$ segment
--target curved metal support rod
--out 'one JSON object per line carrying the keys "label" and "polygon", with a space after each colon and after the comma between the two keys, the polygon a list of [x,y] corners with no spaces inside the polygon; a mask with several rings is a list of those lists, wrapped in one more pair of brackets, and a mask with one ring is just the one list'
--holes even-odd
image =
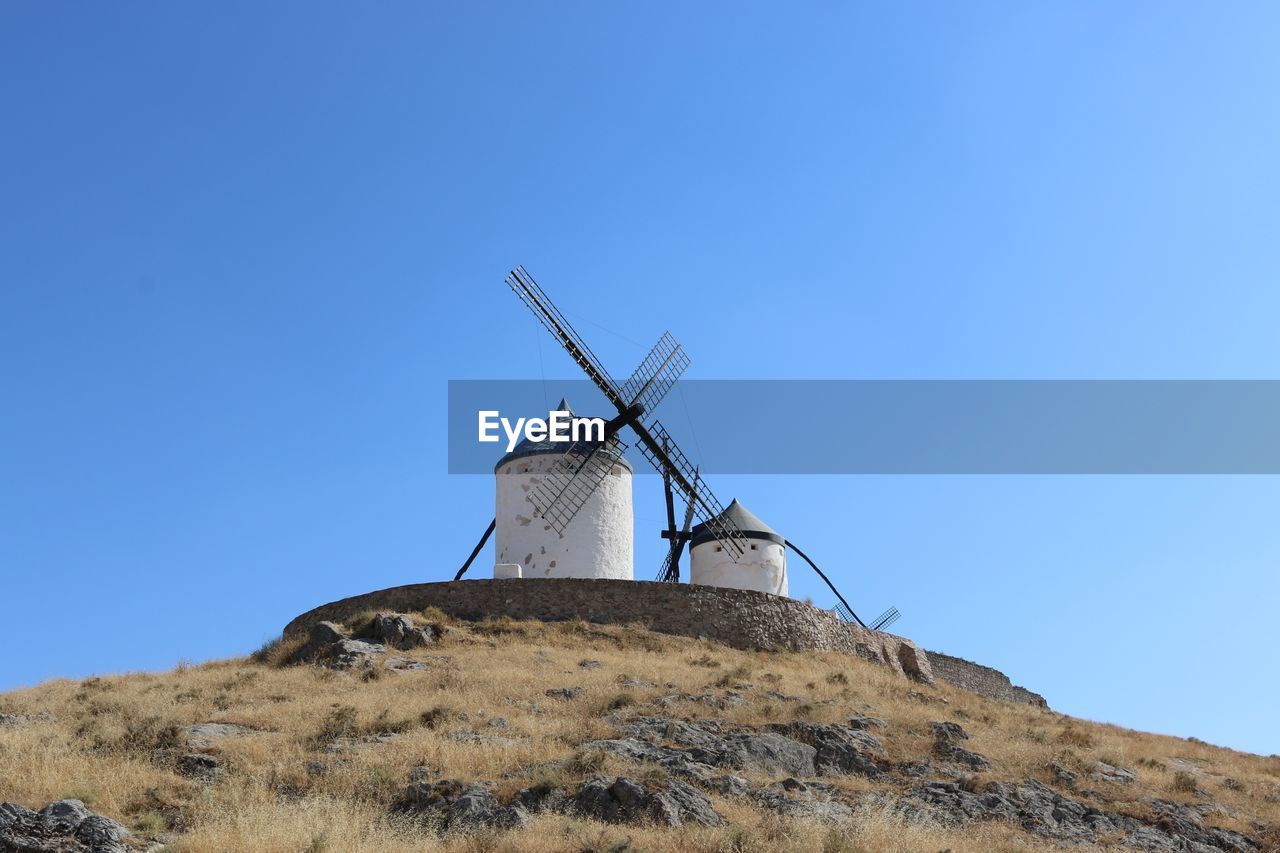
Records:
{"label": "curved metal support rod", "polygon": [[859,618],[833,584],[811,559],[792,542],[784,539],[785,544],[793,550],[808,563],[827,585],[858,623],[862,628],[867,628],[866,624]]}
{"label": "curved metal support rod", "polygon": [[458,571],[454,579],[455,581],[460,580],[484,546],[496,528],[496,517],[491,521],[483,535],[463,565]]}

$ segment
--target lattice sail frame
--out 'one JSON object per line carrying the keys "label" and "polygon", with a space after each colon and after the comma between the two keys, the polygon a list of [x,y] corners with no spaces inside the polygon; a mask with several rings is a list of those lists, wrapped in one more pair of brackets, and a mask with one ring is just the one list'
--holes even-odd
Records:
{"label": "lattice sail frame", "polygon": [[615,436],[608,437],[604,443],[591,443],[575,442],[556,462],[550,471],[529,493],[529,499],[535,510],[557,533],[563,534],[568,525],[608,475],[614,466],[620,462],[627,445]]}
{"label": "lattice sail frame", "polygon": [[659,340],[621,388],[622,396],[629,406],[639,404],[646,413],[652,413],[692,362],[669,332],[665,331]]}
{"label": "lattice sail frame", "polygon": [[[660,422],[655,418],[646,427],[659,446],[663,448],[674,469],[680,472],[684,479],[692,488],[684,494],[686,501],[693,506],[695,514],[735,561],[745,553],[747,542],[743,533],[732,520],[724,516],[724,508],[700,478],[697,470],[680,449]],[[647,441],[640,444],[641,453],[660,474],[664,471],[664,466]]]}

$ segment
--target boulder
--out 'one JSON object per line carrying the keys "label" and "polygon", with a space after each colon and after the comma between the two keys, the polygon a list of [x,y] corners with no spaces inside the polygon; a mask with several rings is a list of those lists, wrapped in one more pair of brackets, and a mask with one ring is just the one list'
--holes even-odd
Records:
{"label": "boulder", "polygon": [[660,717],[638,717],[629,723],[628,730],[633,736],[653,743],[672,742],[685,746],[710,746],[722,740],[723,722],[715,719],[686,721]]}
{"label": "boulder", "polygon": [[1096,761],[1090,774],[1090,780],[1122,785],[1129,785],[1136,782],[1136,776],[1133,771],[1117,767],[1102,761]]}
{"label": "boulder", "polygon": [[959,765],[972,771],[983,771],[990,768],[990,764],[985,757],[975,752],[962,748],[956,744],[943,741],[936,741],[934,747],[934,754],[941,758]]}
{"label": "boulder", "polygon": [[854,729],[865,730],[875,728],[882,729],[886,727],[886,723],[883,719],[861,715],[856,715],[848,720],[848,726]]}
{"label": "boulder", "polygon": [[39,819],[44,830],[50,834],[73,834],[83,821],[92,814],[82,801],[75,799],[65,799],[48,804],[38,812]]}
{"label": "boulder", "polygon": [[343,669],[371,665],[371,658],[375,655],[383,653],[387,650],[383,645],[360,640],[345,639],[319,649],[313,660],[324,663],[332,668]]}
{"label": "boulder", "polygon": [[199,750],[215,746],[217,742],[230,737],[237,737],[255,734],[256,730],[246,726],[232,723],[203,723],[185,727],[183,731],[188,749]]}
{"label": "boulder", "polygon": [[688,753],[689,757],[700,763],[732,769],[752,771],[775,775],[813,776],[817,772],[814,762],[817,750],[813,747],[775,732],[731,734],[705,746],[696,747]]}
{"label": "boulder", "polygon": [[370,665],[372,656],[387,651],[385,645],[349,638],[336,623],[328,622],[318,622],[309,629],[308,640],[291,659],[294,663],[307,662],[321,663],[332,668],[339,669]]}
{"label": "boulder", "polygon": [[669,780],[660,787],[649,787],[637,780],[626,777],[595,776],[583,782],[573,802],[574,810],[581,815],[613,823],[643,823],[652,821],[672,827],[690,823],[712,826],[721,826],[725,822],[706,797],[685,783],[677,780]]}
{"label": "boulder", "polygon": [[370,627],[371,638],[382,644],[401,650],[406,650],[435,644],[439,637],[434,627],[419,628],[408,615],[393,613],[381,613],[375,616]]}
{"label": "boulder", "polygon": [[308,637],[308,644],[327,645],[347,638],[347,635],[340,626],[333,622],[323,621],[310,626]]}
{"label": "boulder", "polygon": [[963,740],[968,740],[969,736],[965,730],[957,723],[947,721],[943,722],[937,721],[930,723],[936,741],[942,741],[954,743]]}
{"label": "boulder", "polygon": [[789,724],[776,724],[769,727],[773,731],[782,733],[795,740],[814,747],[816,751],[814,762],[817,772],[822,775],[840,775],[855,774],[875,778],[881,776],[883,768],[879,765],[885,757],[884,748],[879,739],[865,731],[836,724],[824,725],[797,721]]}
{"label": "boulder", "polygon": [[970,737],[959,724],[952,722],[932,722],[931,727],[935,736],[933,753],[937,756],[974,771],[987,770],[991,766],[985,757],[959,746],[959,741],[966,740]]}
{"label": "boulder", "polygon": [[87,846],[94,853],[103,853],[123,849],[121,843],[129,836],[129,831],[121,824],[109,818],[98,815],[89,815],[80,824],[75,833],[76,839]]}
{"label": "boulder", "polygon": [[129,834],[125,828],[114,820],[94,814],[79,800],[67,799],[48,804],[37,812],[13,803],[0,803],[0,851],[15,851],[25,853],[124,853],[123,841]]}
{"label": "boulder", "polygon": [[526,826],[530,819],[526,808],[519,802],[502,807],[488,789],[481,785],[468,785],[456,780],[444,780],[436,782],[412,782],[395,792],[391,808],[393,812],[430,817],[438,821],[442,831],[463,830],[485,827],[510,829]]}

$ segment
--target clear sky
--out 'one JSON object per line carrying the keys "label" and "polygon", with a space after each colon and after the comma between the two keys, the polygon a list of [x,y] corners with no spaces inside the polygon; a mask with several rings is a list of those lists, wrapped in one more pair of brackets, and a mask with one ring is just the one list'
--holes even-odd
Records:
{"label": "clear sky", "polygon": [[[450,577],[493,515],[491,477],[446,475],[445,410],[447,379],[578,377],[501,281],[512,264],[528,265],[613,370],[624,375],[665,327],[689,348],[696,378],[1276,378],[1280,191],[1280,10],[1269,3],[426,3],[8,3],[0,11],[0,584],[7,638],[0,687],[247,653],[308,607],[369,589]],[[734,495],[822,563],[864,613],[895,604],[906,614],[896,628],[922,645],[997,666],[1067,713],[1269,753],[1280,751],[1275,720],[1280,481],[1264,477],[737,477],[711,483],[725,501]],[[649,577],[661,560],[659,483],[637,479],[637,574]],[[797,562],[792,592],[829,600]]]}

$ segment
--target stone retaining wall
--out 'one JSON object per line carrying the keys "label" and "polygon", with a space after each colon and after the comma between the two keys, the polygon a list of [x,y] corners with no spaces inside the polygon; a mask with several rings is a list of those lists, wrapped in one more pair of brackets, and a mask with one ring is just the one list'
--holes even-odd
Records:
{"label": "stone retaining wall", "polygon": [[959,658],[931,651],[926,652],[934,676],[947,683],[984,696],[1048,708],[1047,702],[1043,697],[1024,688],[1013,684],[1009,678],[997,670]]}
{"label": "stone retaining wall", "polygon": [[637,581],[557,578],[553,579],[479,579],[400,586],[348,598],[318,607],[294,619],[283,629],[286,637],[302,633],[319,620],[341,622],[365,611],[418,611],[432,606],[455,618],[478,620],[493,616],[550,621],[582,620],[599,623],[626,624],[637,623],[657,632],[710,639],[741,649],[844,652],[890,666],[899,674],[927,683],[934,683],[928,656],[910,640],[846,623],[831,613],[798,600],[757,592],[716,587]]}

